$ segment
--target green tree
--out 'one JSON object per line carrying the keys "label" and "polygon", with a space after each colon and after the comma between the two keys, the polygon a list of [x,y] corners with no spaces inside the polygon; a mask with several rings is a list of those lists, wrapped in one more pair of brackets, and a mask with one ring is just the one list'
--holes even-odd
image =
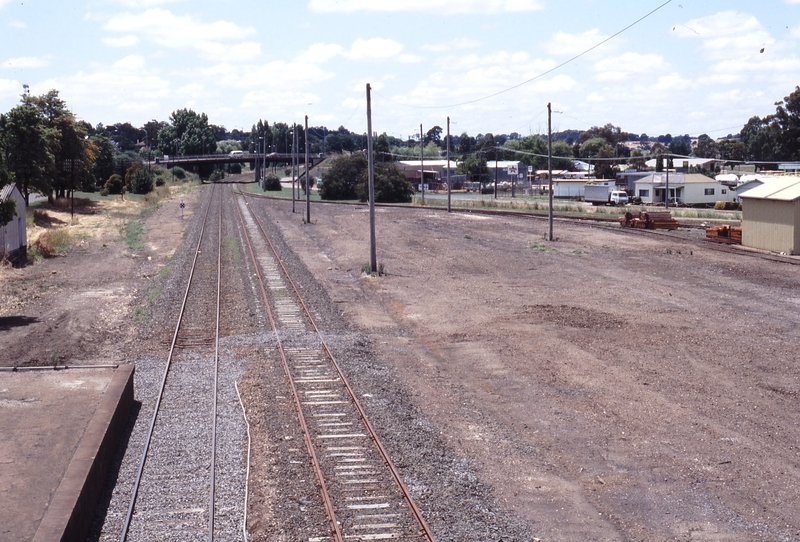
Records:
{"label": "green tree", "polygon": [[[14,200],[9,198],[0,202],[0,228],[11,222],[16,214],[16,204]],[[3,147],[4,149],[2,137],[0,139],[0,189],[9,184],[13,183],[13,176],[7,169],[5,165]]]}
{"label": "green tree", "polygon": [[54,163],[48,140],[46,126],[36,107],[31,104],[24,103],[11,109],[7,115],[0,116],[0,129],[2,129],[8,170],[14,174],[16,184],[28,205],[31,191],[50,196],[52,189],[51,179]]}
{"label": "green tree", "polygon": [[465,157],[471,153],[475,150],[476,143],[475,138],[470,136],[464,131],[459,138],[458,153]]}
{"label": "green tree", "polygon": [[457,174],[462,174],[467,175],[468,180],[472,182],[485,182],[488,180],[489,172],[486,157],[481,153],[476,154],[470,154],[465,159],[458,163]]}
{"label": "green tree", "polygon": [[536,170],[547,169],[547,142],[537,134],[536,136],[526,136],[520,139],[511,140],[505,141],[504,148],[516,151],[524,151],[520,153],[515,153],[513,159],[521,161],[527,165],[531,166]]}
{"label": "green tree", "polygon": [[368,166],[367,158],[363,154],[357,153],[338,157],[332,161],[331,165],[323,175],[322,180],[322,184],[319,189],[321,198],[328,200],[341,200],[356,199],[357,196],[356,189],[361,174]]}
{"label": "green tree", "polygon": [[153,176],[147,169],[139,167],[141,168],[136,169],[132,177],[130,185],[133,193],[138,194],[147,194],[153,190],[154,182]]}
{"label": "green tree", "polygon": [[375,154],[375,160],[382,163],[385,162],[389,162],[393,161],[393,157],[391,155],[391,150],[388,139],[385,133],[378,136],[376,141],[374,150]]}
{"label": "green tree", "polygon": [[[374,187],[375,201],[381,203],[406,203],[411,201],[414,191],[413,187],[402,172],[398,170],[394,164],[390,163],[387,164],[379,163],[374,165]],[[359,175],[359,182],[356,188],[358,199],[363,202],[368,201],[369,196],[368,169],[365,168]]]}
{"label": "green tree", "polygon": [[719,150],[716,142],[707,136],[700,136],[697,141],[697,145],[695,149],[695,156],[702,158],[717,158]]}

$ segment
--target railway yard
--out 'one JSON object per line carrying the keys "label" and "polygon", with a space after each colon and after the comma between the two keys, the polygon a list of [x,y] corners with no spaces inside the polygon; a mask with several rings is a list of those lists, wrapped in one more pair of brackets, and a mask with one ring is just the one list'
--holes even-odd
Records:
{"label": "railway yard", "polygon": [[[310,225],[284,201],[242,194],[236,184],[205,185],[186,197],[189,211],[183,219],[174,201],[163,205],[145,220],[145,247],[131,250],[115,231],[89,237],[62,256],[22,269],[1,269],[0,322],[4,335],[2,366],[134,364],[136,407],[89,535],[91,541],[209,540],[330,541],[357,540],[517,541],[608,540],[800,540],[800,354],[800,265],[707,242],[701,230],[658,232],[557,220],[554,241],[546,240],[547,222],[541,219],[388,207],[377,209],[378,258],[387,274],[376,278],[361,273],[369,257],[367,208],[358,206],[313,203]],[[0,540],[19,540],[36,526],[0,531]],[[0,372],[0,413],[12,413],[2,394],[9,391]],[[0,519],[15,518],[14,503]]]}

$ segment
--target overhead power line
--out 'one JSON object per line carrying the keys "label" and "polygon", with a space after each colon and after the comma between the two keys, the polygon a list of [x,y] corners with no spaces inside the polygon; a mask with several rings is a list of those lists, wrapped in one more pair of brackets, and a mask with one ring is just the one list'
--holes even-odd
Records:
{"label": "overhead power line", "polygon": [[393,103],[415,109],[439,109],[457,107],[471,104],[495,97],[530,83],[554,72],[582,57],[615,38],[646,19],[673,1],[668,0],[654,9],[622,29],[591,47],[550,69],[524,81],[500,91],[482,97],[467,101],[448,105],[422,106],[414,105],[396,101],[384,96],[376,91],[381,97]]}

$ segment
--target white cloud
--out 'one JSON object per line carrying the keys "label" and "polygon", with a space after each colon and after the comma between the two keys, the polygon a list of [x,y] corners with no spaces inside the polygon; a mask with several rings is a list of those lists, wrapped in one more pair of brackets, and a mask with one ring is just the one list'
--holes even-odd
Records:
{"label": "white cloud", "polygon": [[12,19],[8,21],[8,26],[15,29],[26,29],[27,25],[23,22],[16,19]]}
{"label": "white cloud", "polygon": [[22,84],[15,80],[4,79],[0,78],[0,99],[13,98],[22,95]]}
{"label": "white cloud", "polygon": [[0,0],[0,9],[2,9],[6,5],[10,4],[12,0]]}
{"label": "white cloud", "polygon": [[330,44],[319,43],[310,45],[308,49],[298,55],[295,59],[297,62],[306,63],[323,63],[338,55],[342,54],[343,48],[337,44]]}
{"label": "white cloud", "polygon": [[179,2],[183,0],[107,0],[111,2],[122,5],[126,7],[137,9],[143,9],[162,6],[171,3]]}
{"label": "white cloud", "polygon": [[[545,46],[545,49],[551,54],[559,56],[573,56],[585,52],[591,48],[595,47],[609,37],[600,33],[598,29],[594,29],[576,34],[572,34],[565,32],[557,32]],[[611,46],[609,44],[605,44],[597,50],[610,50]]]}
{"label": "white cloud", "polygon": [[402,54],[397,57],[397,60],[401,63],[408,64],[424,62],[425,58],[419,56],[410,54]]}
{"label": "white cloud", "polygon": [[639,77],[650,74],[664,73],[668,67],[663,58],[658,55],[652,54],[643,54],[628,52],[618,56],[606,58],[595,63],[595,70],[598,74],[597,79],[602,81],[611,80],[625,80],[631,77]]}
{"label": "white cloud", "polygon": [[427,44],[422,46],[422,49],[436,53],[448,52],[473,48],[480,46],[481,42],[480,41],[468,38],[459,38],[446,42],[442,42],[434,44]]}
{"label": "white cloud", "polygon": [[347,58],[354,60],[381,60],[396,56],[402,51],[403,45],[391,39],[376,38],[366,40],[362,39],[357,39],[352,45],[350,51],[346,53]]}
{"label": "white cloud", "polygon": [[138,37],[134,35],[126,35],[118,37],[109,37],[102,40],[106,45],[113,47],[130,47],[138,45],[140,41]]}
{"label": "white cloud", "polygon": [[170,97],[170,82],[162,78],[146,62],[144,58],[138,55],[129,55],[110,65],[94,65],[91,71],[83,71],[70,75],[55,78],[39,83],[40,88],[58,88],[62,98],[77,111],[96,110],[98,104],[104,104],[108,109],[105,114],[116,111],[123,119],[126,112],[137,112],[149,115],[158,110],[158,101]]}
{"label": "white cloud", "polygon": [[49,60],[43,58],[33,57],[17,57],[19,58],[8,59],[1,64],[2,68],[11,69],[22,69],[39,68],[49,66],[50,64]]}
{"label": "white cloud", "polygon": [[308,6],[312,12],[340,12],[349,13],[361,11],[392,12],[427,12],[440,15],[463,14],[479,14],[483,15],[501,13],[514,13],[535,11],[543,9],[543,3],[538,0],[405,0],[400,2],[367,0],[310,0]]}
{"label": "white cloud", "polygon": [[760,54],[761,48],[768,48],[776,42],[754,16],[734,11],[719,12],[712,16],[692,20],[672,27],[675,34],[682,38],[700,39],[703,43],[701,49],[708,60],[723,60],[737,58],[747,55]]}
{"label": "white cloud", "polygon": [[[195,49],[208,59],[219,60],[249,61],[260,55],[260,44],[240,41],[256,32],[253,27],[243,27],[227,21],[218,21],[211,23],[205,23],[191,16],[177,16],[166,10],[160,9],[151,9],[139,14],[123,13],[111,17],[104,26],[105,30],[126,35],[133,33],[145,39],[164,47],[179,49]],[[237,46],[222,45],[222,43],[241,42]],[[232,57],[229,51],[233,46],[236,57]]]}

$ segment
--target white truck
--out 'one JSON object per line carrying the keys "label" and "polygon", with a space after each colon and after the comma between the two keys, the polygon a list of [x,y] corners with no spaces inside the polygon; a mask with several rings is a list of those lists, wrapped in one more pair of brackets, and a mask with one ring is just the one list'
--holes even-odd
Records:
{"label": "white truck", "polygon": [[614,181],[586,183],[584,191],[584,201],[592,203],[594,205],[624,205],[628,203],[628,198],[627,193],[623,190],[618,189]]}

